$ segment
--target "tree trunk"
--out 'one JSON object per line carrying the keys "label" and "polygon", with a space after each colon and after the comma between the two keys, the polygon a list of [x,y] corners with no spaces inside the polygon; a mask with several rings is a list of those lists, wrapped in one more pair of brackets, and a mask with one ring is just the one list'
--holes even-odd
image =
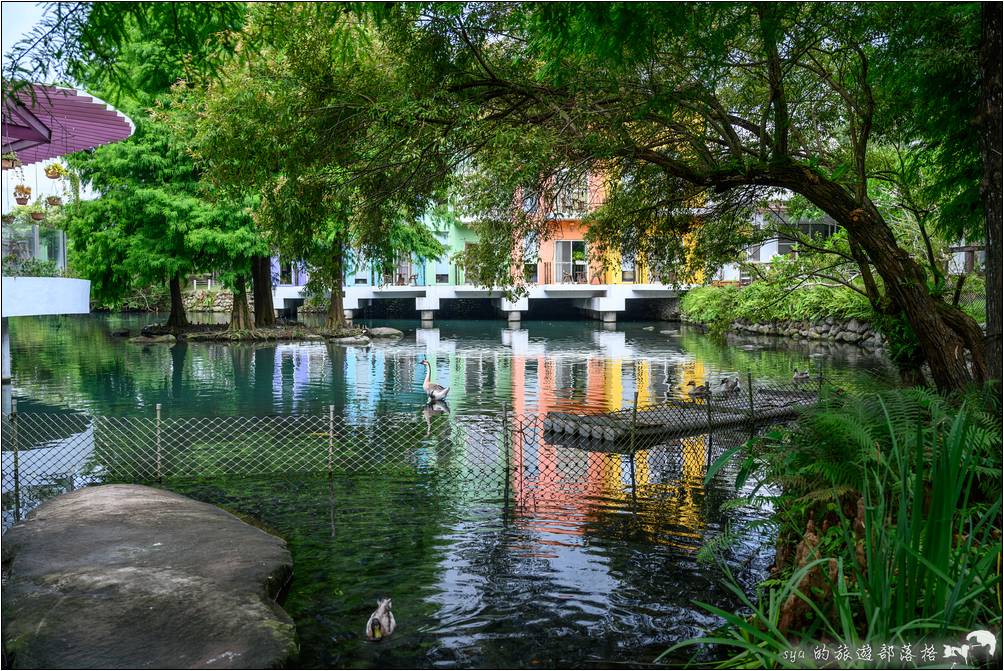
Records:
{"label": "tree trunk", "polygon": [[272,297],[271,268],[271,259],[267,256],[254,256],[251,260],[251,271],[254,308],[254,325],[258,328],[271,327],[275,325],[275,315]]}
{"label": "tree trunk", "polygon": [[1000,2],[983,2],[982,7],[982,28],[980,61],[982,86],[980,143],[983,172],[981,188],[984,203],[986,234],[986,358],[989,378],[1000,383],[1002,379],[1002,306],[1000,298],[1002,294],[1001,260],[1002,206],[1002,165],[1001,148],[1004,143],[1002,136],[1002,8]]}
{"label": "tree trunk", "polygon": [[886,296],[892,301],[888,311],[904,313],[930,368],[934,384],[943,391],[960,391],[975,382],[980,383],[986,379],[985,355],[981,329],[974,320],[957,308],[948,305],[928,292],[925,271],[897,243],[889,227],[871,201],[866,199],[863,206],[858,206],[853,195],[842,186],[805,167],[789,163],[785,165],[772,165],[760,171],[711,175],[707,178],[710,185],[721,191],[744,185],[776,186],[786,188],[802,195],[837,221],[860,246],[883,280]]}
{"label": "tree trunk", "polygon": [[[979,326],[960,310],[947,305],[929,292],[924,271],[896,242],[889,227],[873,204],[868,200],[863,207],[856,207],[850,194],[839,184],[814,176],[792,189],[804,195],[848,230],[865,251],[870,261],[883,279],[886,293],[893,303],[893,308],[903,311],[919,343],[938,389],[956,391],[986,378],[982,342],[974,342],[974,334],[980,333]],[[967,351],[973,357],[972,368],[967,360]]]}
{"label": "tree trunk", "polygon": [[344,328],[345,324],[343,304],[342,248],[340,243],[336,243],[332,267],[332,279],[330,283],[330,300],[325,327],[329,330],[334,330]]}
{"label": "tree trunk", "polygon": [[236,278],[233,290],[233,300],[230,323],[227,330],[231,332],[242,331],[253,331],[254,327],[247,301],[247,294],[245,277],[241,275]]}
{"label": "tree trunk", "polygon": [[171,307],[169,318],[166,325],[173,328],[181,328],[189,326],[182,297],[181,286],[181,279],[179,275],[175,275],[170,279],[169,283]]}

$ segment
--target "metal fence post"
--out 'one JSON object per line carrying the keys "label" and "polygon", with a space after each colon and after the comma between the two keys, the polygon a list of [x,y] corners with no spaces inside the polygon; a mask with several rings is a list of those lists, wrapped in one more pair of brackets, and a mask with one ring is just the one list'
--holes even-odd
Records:
{"label": "metal fence post", "polygon": [[636,503],[636,480],[635,465],[636,439],[637,416],[638,408],[638,401],[639,393],[636,389],[634,393],[631,428],[630,435],[630,453],[629,462],[632,493],[632,501]]}
{"label": "metal fence post", "polygon": [[748,380],[748,389],[749,411],[750,422],[753,423],[755,419],[754,393],[753,389],[752,374],[749,370],[747,374]]}
{"label": "metal fence post", "polygon": [[707,428],[708,432],[707,447],[707,451],[706,460],[709,465],[711,461],[711,454],[713,442],[713,425],[712,402],[712,392],[710,388],[710,382],[708,382],[707,396],[706,396],[705,401],[707,413]]}
{"label": "metal fence post", "polygon": [[328,474],[330,478],[333,474],[333,446],[334,424],[334,405],[329,403],[328,432]]}
{"label": "metal fence post", "polygon": [[155,405],[156,413],[156,424],[155,431],[156,453],[156,477],[158,482],[162,482],[161,457],[161,404],[159,403]]}
{"label": "metal fence post", "polygon": [[502,409],[502,449],[504,453],[504,511],[508,509],[509,501],[510,477],[510,467],[511,469],[508,436],[508,420],[507,403],[503,400]]}
{"label": "metal fence post", "polygon": [[16,398],[12,398],[11,405],[10,419],[12,428],[13,456],[13,474],[14,496],[14,513],[15,521],[20,521],[20,480],[19,457],[19,449],[17,413],[17,402]]}

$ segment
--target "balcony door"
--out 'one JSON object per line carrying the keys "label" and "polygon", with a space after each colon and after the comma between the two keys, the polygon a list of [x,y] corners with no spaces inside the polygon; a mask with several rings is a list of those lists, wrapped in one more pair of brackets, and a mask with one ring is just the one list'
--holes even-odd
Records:
{"label": "balcony door", "polygon": [[574,241],[555,241],[555,280],[560,283],[572,282],[577,283],[583,283],[587,282],[586,242],[581,240]]}

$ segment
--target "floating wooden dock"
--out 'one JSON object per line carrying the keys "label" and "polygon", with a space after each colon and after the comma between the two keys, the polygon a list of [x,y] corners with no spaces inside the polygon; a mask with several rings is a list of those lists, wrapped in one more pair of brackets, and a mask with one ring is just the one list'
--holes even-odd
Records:
{"label": "floating wooden dock", "polygon": [[543,423],[545,438],[549,443],[575,447],[599,441],[629,448],[633,439],[635,449],[642,449],[673,438],[680,438],[749,425],[756,425],[794,418],[800,410],[816,401],[817,395],[811,392],[762,393],[757,389],[757,398],[752,411],[740,396],[725,397],[719,402],[712,398],[710,407],[704,402],[671,402],[661,406],[639,409],[636,414],[631,410],[589,415],[558,412],[547,413]]}

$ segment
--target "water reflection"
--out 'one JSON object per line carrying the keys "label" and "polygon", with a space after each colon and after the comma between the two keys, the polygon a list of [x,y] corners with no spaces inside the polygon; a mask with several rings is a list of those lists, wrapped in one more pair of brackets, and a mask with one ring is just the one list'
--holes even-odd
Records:
{"label": "water reflection", "polygon": [[[699,545],[729,526],[738,538],[726,561],[748,581],[761,575],[770,554],[750,569],[750,560],[768,539],[753,529],[744,532],[750,513],[718,505],[734,495],[727,474],[704,486],[709,444],[707,436],[669,442],[637,453],[633,461],[625,454],[595,452],[539,443],[516,448],[514,426],[510,477],[489,457],[482,468],[458,472],[420,469],[390,477],[346,473],[329,480],[308,476],[171,483],[181,492],[256,516],[288,538],[297,569],[286,607],[296,622],[302,653],[296,665],[311,668],[493,667],[565,666],[649,661],[665,648],[712,622],[691,604],[696,597],[732,611],[738,605],[722,585],[718,567],[696,561]],[[361,627],[379,594],[393,594],[399,629],[386,643],[375,647],[362,640]],[[715,437],[712,453],[739,438]]]}
{"label": "water reflection", "polygon": [[848,385],[867,378],[866,370],[890,374],[886,362],[853,346],[831,346],[749,338],[720,343],[682,328],[680,335],[664,335],[637,324],[617,325],[616,330],[604,330],[592,322],[540,322],[509,330],[504,322],[445,321],[424,329],[416,322],[395,323],[406,332],[402,340],[347,347],[321,343],[189,344],[136,346],[110,334],[118,328],[138,328],[157,319],[151,316],[91,316],[11,319],[14,394],[24,403],[37,402],[100,414],[150,414],[154,405],[161,402],[166,415],[321,413],[333,404],[340,415],[352,418],[397,411],[418,411],[424,404],[422,358],[433,364],[433,380],[449,387],[452,416],[479,415],[496,412],[504,405],[524,413],[577,408],[599,412],[625,407],[638,394],[642,403],[678,398],[684,385],[751,371],[759,379],[789,380],[793,368],[822,368]]}

